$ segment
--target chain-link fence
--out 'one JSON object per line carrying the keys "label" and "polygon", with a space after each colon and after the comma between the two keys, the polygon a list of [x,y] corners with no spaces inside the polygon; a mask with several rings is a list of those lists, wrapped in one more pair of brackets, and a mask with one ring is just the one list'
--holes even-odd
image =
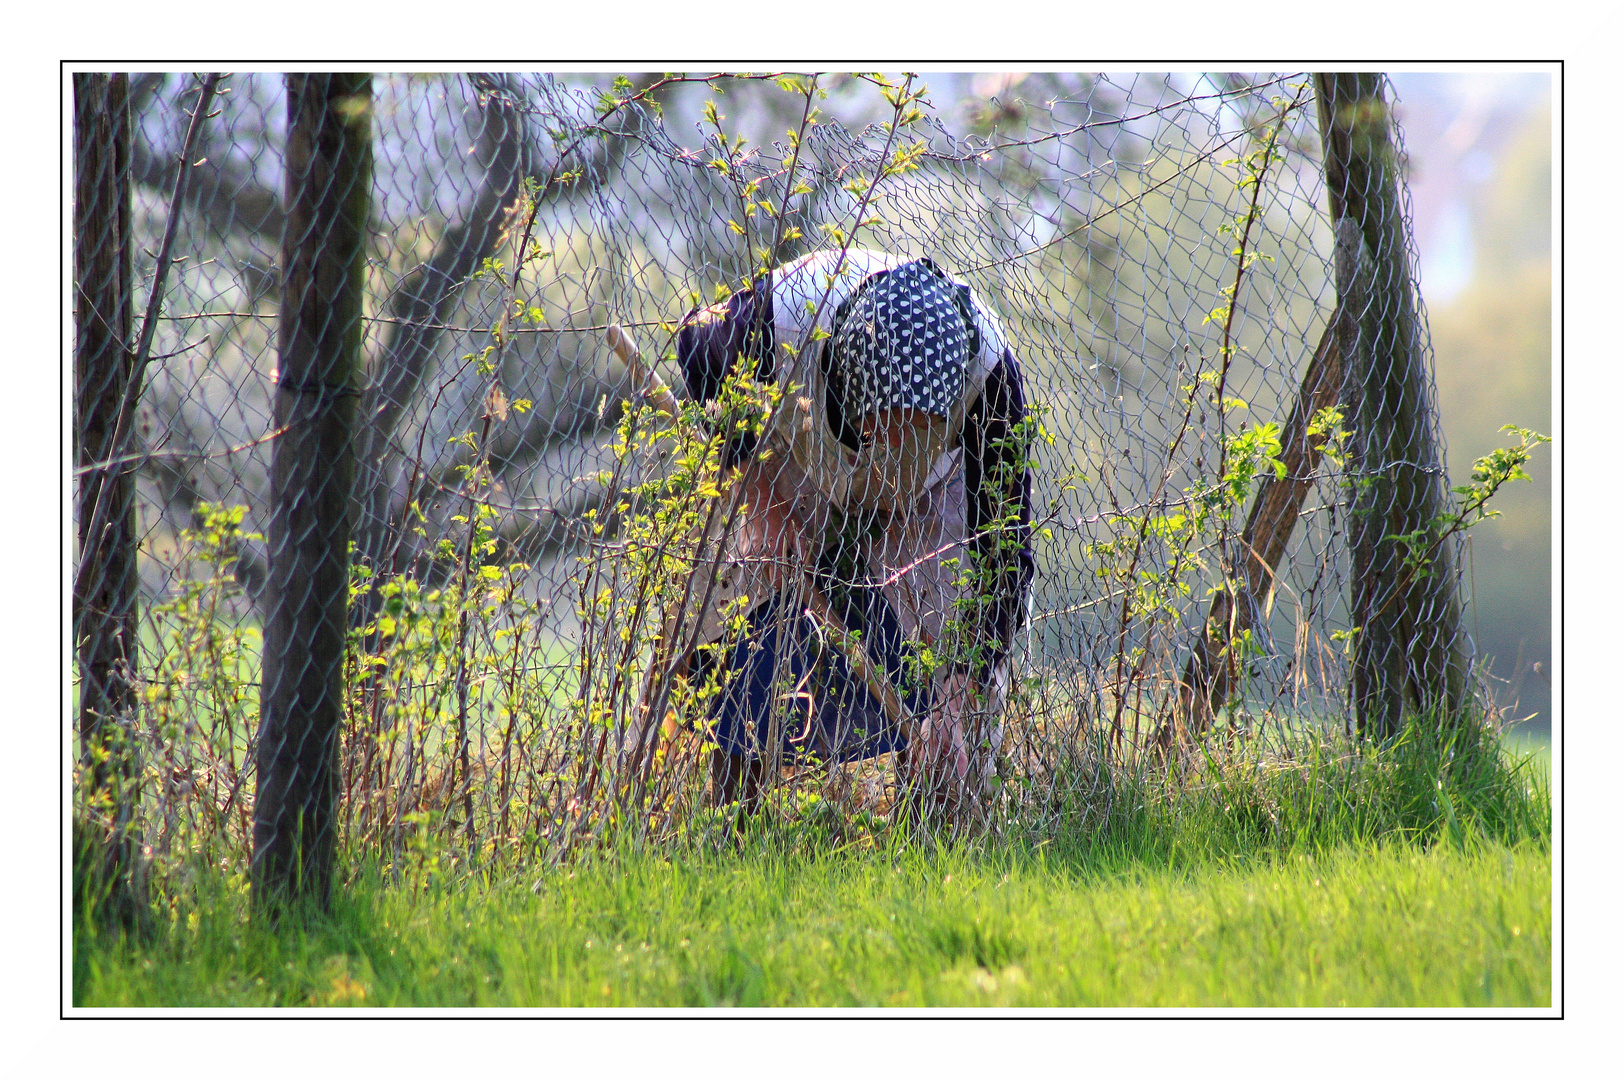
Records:
{"label": "chain-link fence", "polygon": [[[1304,728],[1391,733],[1404,712],[1459,708],[1469,690],[1431,391],[1425,318],[1415,290],[1391,89],[1368,76],[1035,76],[1001,99],[986,77],[500,75],[362,77],[345,84],[269,75],[76,78],[77,679],[84,805],[131,822],[154,853],[189,850],[211,837],[246,858],[253,846],[256,754],[261,802],[273,777],[338,808],[323,838],[398,856],[427,831],[465,838],[476,857],[559,852],[618,823],[663,838],[725,830],[742,803],[855,820],[901,810],[908,791],[953,789],[981,822],[1032,824],[1085,809],[1100,761],[1173,760],[1193,741],[1263,751]],[[850,403],[836,365],[854,297],[900,267],[925,267],[959,310],[969,340],[951,400],[893,437]],[[734,379],[698,392],[691,338],[710,327]],[[804,295],[778,269],[801,258],[834,271]],[[852,460],[907,497],[855,495]],[[727,323],[744,298],[772,295],[773,314]],[[770,322],[780,340],[763,354],[747,337]],[[261,848],[288,821],[260,810]],[[300,128],[299,94],[327,109]]]}

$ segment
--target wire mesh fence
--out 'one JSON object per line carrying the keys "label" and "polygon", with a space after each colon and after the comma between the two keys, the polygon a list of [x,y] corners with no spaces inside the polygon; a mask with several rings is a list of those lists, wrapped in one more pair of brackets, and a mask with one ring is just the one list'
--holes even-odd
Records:
{"label": "wire mesh fence", "polygon": [[[1402,712],[1458,706],[1471,692],[1445,506],[1424,314],[1414,285],[1391,91],[1376,76],[1044,76],[995,97],[983,77],[378,75],[338,90],[276,75],[144,75],[76,81],[77,536],[75,630],[82,801],[104,820],[128,820],[154,854],[209,849],[247,860],[254,846],[255,793],[278,768],[334,803],[320,839],[402,858],[424,834],[454,836],[472,859],[557,855],[620,826],[663,839],[720,835],[761,805],[839,830],[903,815],[925,823],[1030,828],[1087,811],[1107,762],[1174,760],[1195,742],[1264,754],[1304,728],[1390,733]],[[330,126],[299,127],[299,91],[325,101]],[[287,823],[260,812],[260,843]]]}

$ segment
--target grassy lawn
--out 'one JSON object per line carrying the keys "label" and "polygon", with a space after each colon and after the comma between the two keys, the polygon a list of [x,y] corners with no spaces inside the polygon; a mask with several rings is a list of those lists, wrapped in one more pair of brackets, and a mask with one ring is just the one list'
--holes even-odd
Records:
{"label": "grassy lawn", "polygon": [[154,930],[139,942],[81,924],[74,930],[72,1001],[79,1007],[358,1006],[690,1007],[694,1006],[1429,1007],[1549,1007],[1552,1000],[1552,878],[1549,758],[1459,742],[1417,740],[1375,756],[1310,756],[1268,768],[1226,769],[1176,782],[1110,770],[1072,778],[1077,801],[1061,801],[1042,830],[945,848],[927,846],[894,828],[855,834],[832,810],[758,819],[720,844],[582,855],[564,867],[475,874],[424,844],[390,876],[358,855],[330,915],[273,931],[250,919],[242,872],[199,863],[175,870],[156,899]]}
{"label": "grassy lawn", "polygon": [[908,852],[796,859],[764,854],[666,862],[646,855],[529,880],[416,891],[362,880],[326,922],[277,935],[247,925],[242,897],[222,896],[147,948],[101,938],[75,942],[74,1001],[81,1006],[878,1006],[1549,1006],[1551,999],[1551,861],[1547,847],[1526,843],[1515,847],[1348,850],[1200,869],[1095,869],[1041,851],[1018,858]]}

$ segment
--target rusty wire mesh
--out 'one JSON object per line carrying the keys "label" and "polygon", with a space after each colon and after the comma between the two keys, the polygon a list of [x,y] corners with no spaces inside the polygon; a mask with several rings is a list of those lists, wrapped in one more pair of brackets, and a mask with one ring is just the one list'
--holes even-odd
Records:
{"label": "rusty wire mesh", "polygon": [[[1139,752],[1171,725],[1204,727],[1259,747],[1307,725],[1341,729],[1351,717],[1349,536],[1360,506],[1347,468],[1376,427],[1356,422],[1357,401],[1318,418],[1294,529],[1248,619],[1249,640],[1217,709],[1191,711],[1192,658],[1223,582],[1244,576],[1236,546],[1262,477],[1220,497],[1240,434],[1287,421],[1337,308],[1339,283],[1311,76],[1040,75],[993,98],[986,77],[934,75],[922,119],[889,129],[893,111],[871,81],[822,75],[821,121],[807,125],[805,88],[743,77],[670,81],[628,105],[658,79],[500,74],[374,77],[371,113],[373,160],[352,520],[354,565],[339,780],[341,841],[398,855],[426,829],[470,839],[484,853],[553,852],[619,816],[669,836],[706,827],[702,705],[658,733],[660,778],[632,795],[605,778],[660,628],[637,610],[636,568],[653,512],[626,492],[671,468],[671,444],[622,419],[634,377],[605,344],[606,327],[622,325],[680,394],[673,338],[683,312],[740,286],[759,266],[846,242],[911,258],[927,256],[970,288],[1000,320],[1045,434],[1034,442],[1031,616],[1019,633],[995,782],[997,815],[1030,822],[1075,810],[1052,789],[1094,782],[1078,762]],[[196,132],[184,198],[172,201],[198,77],[142,74],[129,78],[132,300],[139,335],[167,229],[174,246],[127,444],[111,448],[81,429],[80,486],[115,472],[132,476],[136,582],[126,721],[141,765],[138,815],[146,844],[162,853],[211,834],[248,853],[266,580],[287,116],[281,76],[230,75]],[[846,818],[887,810],[894,783],[886,760],[773,772],[784,799],[837,807]],[[917,150],[913,168],[864,186],[893,154]],[[1424,316],[1413,296],[1421,385],[1430,383]],[[1438,428],[1428,396],[1421,423],[1435,446]],[[1412,461],[1437,485],[1437,455]]]}

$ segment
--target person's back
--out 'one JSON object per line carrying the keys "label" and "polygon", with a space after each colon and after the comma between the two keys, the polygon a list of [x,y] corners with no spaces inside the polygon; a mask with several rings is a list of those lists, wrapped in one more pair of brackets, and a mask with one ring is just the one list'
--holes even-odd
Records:
{"label": "person's back", "polygon": [[[933,263],[859,249],[813,253],[784,266],[723,302],[688,314],[679,333],[678,357],[692,397],[708,402],[732,372],[775,381],[783,394],[760,439],[731,437],[723,461],[736,467],[750,511],[727,545],[700,635],[701,644],[722,637],[726,605],[742,603],[749,616],[743,637],[727,657],[728,679],[714,710],[722,753],[713,796],[723,801],[750,794],[748,777],[761,771],[761,756],[807,750],[831,762],[906,749],[911,769],[947,800],[986,781],[998,740],[997,726],[966,742],[968,714],[997,715],[1007,678],[1008,653],[1022,619],[1032,571],[1026,534],[1029,515],[1020,372],[996,318]],[[819,650],[819,611],[861,637],[861,656]],[[777,704],[786,685],[810,702],[803,721],[787,725]],[[890,687],[854,671],[869,659]],[[933,656],[942,666],[921,677],[920,656]],[[987,748],[972,763],[967,745]]]}

